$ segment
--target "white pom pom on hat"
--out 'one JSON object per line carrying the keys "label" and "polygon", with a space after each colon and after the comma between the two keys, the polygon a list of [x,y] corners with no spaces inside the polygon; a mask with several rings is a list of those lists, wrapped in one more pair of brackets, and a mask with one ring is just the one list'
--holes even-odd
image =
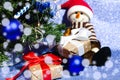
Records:
{"label": "white pom pom on hat", "polygon": [[62,4],[62,6],[61,4],[59,8],[64,9],[68,9],[67,16],[68,20],[69,18],[69,16],[73,13],[77,11],[79,11],[83,12],[88,15],[89,18],[91,19],[93,16],[93,12],[90,6],[83,0],[68,0],[68,1]]}

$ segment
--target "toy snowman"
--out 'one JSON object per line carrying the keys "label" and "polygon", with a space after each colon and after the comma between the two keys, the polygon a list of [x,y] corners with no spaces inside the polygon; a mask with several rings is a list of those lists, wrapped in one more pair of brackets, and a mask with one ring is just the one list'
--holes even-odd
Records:
{"label": "toy snowman", "polygon": [[111,51],[109,47],[102,47],[102,49],[99,41],[98,39],[97,41],[96,35],[94,30],[93,25],[91,25],[90,21],[93,16],[93,12],[89,5],[83,0],[68,0],[68,1],[61,5],[60,7],[61,9],[65,9],[69,10],[67,12],[67,16],[68,20],[72,23],[71,27],[67,28],[67,29],[64,34],[65,37],[66,35],[67,39],[63,39],[65,40],[60,42],[62,42],[62,45],[64,45],[64,42],[68,40],[76,38],[80,40],[85,40],[89,39],[91,44],[91,50],[86,53],[83,56],[82,54],[83,58],[91,59],[90,58],[90,57],[92,58],[92,62],[91,65],[95,65],[100,66],[104,65],[108,58],[109,57],[111,56]]}

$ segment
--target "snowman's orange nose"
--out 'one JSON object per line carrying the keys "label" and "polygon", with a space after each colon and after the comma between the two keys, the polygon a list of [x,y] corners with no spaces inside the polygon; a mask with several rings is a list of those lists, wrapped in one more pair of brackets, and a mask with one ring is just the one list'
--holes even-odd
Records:
{"label": "snowman's orange nose", "polygon": [[76,17],[76,18],[80,18],[80,12],[77,12]]}

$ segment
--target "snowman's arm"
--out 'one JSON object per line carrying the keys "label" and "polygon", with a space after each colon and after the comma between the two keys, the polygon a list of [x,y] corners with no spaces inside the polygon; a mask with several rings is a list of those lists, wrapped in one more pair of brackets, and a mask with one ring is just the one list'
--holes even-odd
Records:
{"label": "snowman's arm", "polygon": [[98,41],[100,40],[97,40],[95,31],[94,30],[93,24],[92,26],[90,23],[87,23],[85,26],[85,28],[89,30],[91,32],[91,36],[90,34],[89,38],[91,42],[91,50],[96,53],[97,52],[98,52],[101,46],[100,42]]}
{"label": "snowman's arm", "polygon": [[64,35],[64,36],[68,36],[71,35],[71,28],[69,27],[65,30]]}
{"label": "snowman's arm", "polygon": [[97,40],[95,31],[94,30],[93,24],[92,26],[90,23],[88,23],[83,27],[87,29],[91,32],[91,36],[90,34],[89,39],[93,41],[96,40]]}

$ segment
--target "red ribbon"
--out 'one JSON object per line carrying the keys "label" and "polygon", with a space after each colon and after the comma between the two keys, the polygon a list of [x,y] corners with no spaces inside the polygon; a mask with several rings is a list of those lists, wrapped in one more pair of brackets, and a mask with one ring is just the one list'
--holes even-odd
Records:
{"label": "red ribbon", "polygon": [[[48,66],[44,61],[45,57],[48,56],[52,58],[52,63],[53,65],[57,65],[61,64],[61,58],[59,58],[59,57],[54,55],[51,53],[50,53],[40,56],[35,55],[35,53],[33,52],[29,52],[29,53],[23,56],[23,58],[26,62],[27,61],[26,65],[25,65],[21,68],[20,72],[13,77],[11,78],[6,78],[6,80],[16,80],[25,69],[31,66],[36,64],[40,64],[40,67],[41,65],[43,75],[47,73],[45,72],[49,70],[50,70]],[[47,74],[47,76],[45,77],[43,76],[43,80],[51,80],[51,74]]]}

